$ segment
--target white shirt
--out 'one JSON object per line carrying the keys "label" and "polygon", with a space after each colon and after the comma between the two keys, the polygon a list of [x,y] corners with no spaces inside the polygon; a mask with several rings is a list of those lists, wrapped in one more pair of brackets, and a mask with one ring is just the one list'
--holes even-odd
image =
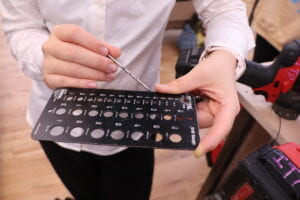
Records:
{"label": "white shirt", "polygon": [[[22,71],[32,79],[32,88],[28,107],[27,118],[32,127],[36,123],[52,92],[43,81],[42,72],[43,54],[40,47],[47,39],[54,26],[58,24],[74,24],[79,25],[99,39],[121,48],[123,54],[118,60],[127,67],[138,77],[152,88],[159,82],[159,73],[162,39],[169,15],[175,3],[175,0],[71,0],[53,1],[49,0],[1,0],[0,5],[3,28],[13,55],[17,60]],[[194,6],[206,30],[206,52],[213,47],[226,48],[242,58],[254,44],[251,31],[248,25],[244,3],[239,0],[194,0]],[[126,147],[117,147],[98,145],[63,143],[58,144],[64,147],[78,151],[85,151],[101,155],[110,155],[122,151]],[[119,69],[117,78],[110,82],[99,82],[99,86],[103,88],[133,90],[144,90],[130,77]]]}

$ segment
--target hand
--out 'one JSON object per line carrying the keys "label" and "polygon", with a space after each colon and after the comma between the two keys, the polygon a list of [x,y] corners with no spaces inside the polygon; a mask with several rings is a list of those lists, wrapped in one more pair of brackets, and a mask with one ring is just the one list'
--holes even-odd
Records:
{"label": "hand", "polygon": [[111,45],[99,40],[95,37],[78,26],[74,25],[58,25],[53,28],[52,33],[46,42],[41,46],[44,54],[43,71],[44,82],[51,88],[54,89],[60,87],[94,88],[97,88],[97,81],[110,81],[114,79],[118,66],[114,64],[109,58],[105,57],[110,54],[115,58],[119,57],[121,53],[120,49],[116,48]]}
{"label": "hand", "polygon": [[224,139],[231,129],[234,120],[240,109],[236,88],[236,84],[234,75],[236,64],[235,57],[230,52],[223,50],[217,50],[211,53],[210,53],[208,57],[202,61],[187,74],[167,84],[160,84],[156,86],[157,92],[166,93],[178,94],[192,91],[204,94],[207,97],[204,101],[197,104],[197,113],[199,125],[202,128],[211,127],[206,135],[202,137],[200,143],[194,152],[196,157],[199,157],[208,151],[212,150]]}

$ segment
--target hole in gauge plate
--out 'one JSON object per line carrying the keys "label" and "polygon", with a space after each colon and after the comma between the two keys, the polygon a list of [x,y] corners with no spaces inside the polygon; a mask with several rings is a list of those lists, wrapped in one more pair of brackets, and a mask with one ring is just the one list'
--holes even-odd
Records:
{"label": "hole in gauge plate", "polygon": [[184,120],[184,117],[182,116],[177,116],[176,119],[182,121],[180,120]]}
{"label": "hole in gauge plate", "polygon": [[189,103],[190,101],[187,97],[183,97],[179,99],[181,100],[180,101],[184,103]]}
{"label": "hole in gauge plate", "polygon": [[158,103],[158,101],[154,100],[152,102],[153,105],[157,105]]}
{"label": "hole in gauge plate", "polygon": [[115,101],[118,103],[121,103],[123,100],[119,98]]}
{"label": "hole in gauge plate", "polygon": [[77,116],[81,115],[83,112],[83,110],[81,109],[75,109],[72,113],[72,115]]}
{"label": "hole in gauge plate", "polygon": [[141,102],[141,100],[137,100],[136,99],[135,104],[140,104]]}
{"label": "hole in gauge plate", "polygon": [[106,102],[112,102],[112,98],[108,98],[107,97]]}
{"label": "hole in gauge plate", "polygon": [[79,136],[83,135],[84,131],[84,129],[80,127],[76,127],[74,128],[70,131],[70,135],[73,137],[81,137]]}
{"label": "hole in gauge plate", "polygon": [[103,116],[108,118],[113,116],[113,112],[111,111],[105,111],[103,115]]}
{"label": "hole in gauge plate", "polygon": [[91,137],[95,139],[98,139],[104,136],[105,132],[103,129],[94,129],[91,133]]}
{"label": "hole in gauge plate", "polygon": [[50,131],[50,135],[54,136],[58,136],[62,134],[64,131],[64,127],[60,126],[56,126],[52,127]]}
{"label": "hole in gauge plate", "polygon": [[97,102],[103,102],[103,98],[97,98]]}
{"label": "hole in gauge plate", "polygon": [[136,113],[135,116],[135,118],[140,119],[142,119],[144,116],[144,114],[139,112],[140,113]]}
{"label": "hole in gauge plate", "polygon": [[149,118],[153,120],[159,117],[158,116],[158,115],[154,113],[151,113],[149,116]]}
{"label": "hole in gauge plate", "polygon": [[119,115],[120,118],[128,118],[129,114],[126,112],[120,112]]}
{"label": "hole in gauge plate", "polygon": [[60,108],[56,110],[56,114],[59,115],[61,115],[65,113],[66,111],[66,109],[64,108]]}
{"label": "hole in gauge plate", "polygon": [[158,133],[155,133],[151,134],[150,138],[154,141],[156,142],[160,142],[163,138],[162,134],[157,132]]}
{"label": "hole in gauge plate", "polygon": [[174,143],[178,143],[182,141],[182,139],[181,135],[177,134],[178,133],[174,133],[169,136],[170,141]]}
{"label": "hole in gauge plate", "polygon": [[122,139],[125,135],[126,134],[122,131],[120,130],[116,130],[111,133],[111,137],[116,140],[118,140]]}
{"label": "hole in gauge plate", "polygon": [[187,119],[191,121],[192,119],[193,121],[193,118],[188,116],[187,118],[186,116]]}
{"label": "hole in gauge plate", "polygon": [[172,116],[170,115],[164,115],[163,119],[164,118],[166,120],[171,120],[172,118]]}
{"label": "hole in gauge plate", "polygon": [[137,141],[141,139],[143,137],[144,133],[139,131],[135,131],[137,132],[133,132],[131,135],[132,140]]}
{"label": "hole in gauge plate", "polygon": [[99,112],[96,110],[93,110],[89,111],[88,115],[91,117],[93,117],[97,116]]}
{"label": "hole in gauge plate", "polygon": [[73,97],[70,96],[65,99],[68,101],[74,100],[73,99]]}
{"label": "hole in gauge plate", "polygon": [[81,101],[85,98],[82,97],[79,97],[78,96],[77,101]]}

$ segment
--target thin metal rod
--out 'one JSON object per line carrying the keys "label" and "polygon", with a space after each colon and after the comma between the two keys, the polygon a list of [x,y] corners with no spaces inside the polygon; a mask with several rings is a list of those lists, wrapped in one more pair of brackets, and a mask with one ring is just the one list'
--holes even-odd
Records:
{"label": "thin metal rod", "polygon": [[124,66],[121,64],[115,59],[110,55],[106,55],[114,62],[123,70],[128,74],[134,79],[147,90],[150,91],[152,90],[138,78],[133,74]]}

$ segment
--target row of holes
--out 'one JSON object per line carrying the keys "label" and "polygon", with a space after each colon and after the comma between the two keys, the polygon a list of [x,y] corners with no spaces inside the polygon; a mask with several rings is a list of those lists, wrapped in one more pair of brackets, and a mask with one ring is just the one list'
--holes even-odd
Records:
{"label": "row of holes", "polygon": [[[95,129],[90,133],[91,137],[95,139],[99,139],[103,137],[105,135],[105,131],[104,130],[99,128],[100,129]],[[58,136],[64,133],[64,127],[60,126],[53,126],[50,131],[50,135],[54,136]],[[70,131],[70,135],[73,137],[77,138],[83,135],[84,133],[84,129],[80,127],[75,127]],[[111,138],[116,140],[120,140],[125,137],[125,133],[120,130],[116,130],[110,133]],[[144,133],[139,131],[138,131],[131,133],[131,135],[130,136],[132,140],[137,141],[141,139],[144,135]],[[174,133],[169,136],[169,140],[174,143],[178,143],[182,141],[182,137],[178,134]],[[160,142],[163,138],[162,134],[160,133],[152,133],[150,137],[153,141],[158,142]]]}
{"label": "row of holes", "polygon": [[[108,97],[109,98],[105,98],[105,102],[111,103],[109,102],[124,103],[132,103],[133,100],[129,99],[125,99],[117,98],[116,100]],[[143,102],[145,104],[150,104],[151,102],[150,100],[144,99],[135,99],[135,104],[139,104]],[[185,98],[181,98],[180,101],[184,103],[188,103],[189,101],[189,99]],[[80,102],[84,100],[84,97],[77,97],[76,99],[79,103]],[[75,99],[75,98],[70,96],[65,99],[68,101],[76,100]],[[87,101],[90,102],[94,101],[94,97],[89,97],[88,96]],[[100,98],[102,97],[96,99],[97,102],[104,102],[104,98]],[[153,99],[152,104],[157,104],[158,102],[158,100],[154,100]]]}
{"label": "row of holes", "polygon": [[[72,115],[75,116],[80,116],[83,112],[83,110],[81,109],[76,109],[72,111]],[[124,119],[129,117],[129,113],[125,111],[123,111],[119,113],[119,117]],[[67,110],[64,108],[58,108],[55,113],[59,115],[61,115],[65,114]],[[96,110],[92,110],[87,114],[91,117],[94,117],[98,115],[99,113],[100,112]],[[108,118],[113,116],[115,114],[111,111],[105,111],[103,114],[104,117]],[[140,112],[134,114],[135,118],[140,119],[144,118],[144,114]],[[152,112],[149,116],[149,118],[153,120],[156,119],[157,119],[158,115],[159,114],[153,113]],[[165,120],[170,120],[173,118],[172,115],[167,114],[163,116],[164,121]],[[177,116],[176,119],[178,120],[182,120],[185,118],[182,116]],[[188,120],[192,120],[192,118],[191,117],[187,117]],[[49,110],[49,112],[52,112],[52,110]]]}

